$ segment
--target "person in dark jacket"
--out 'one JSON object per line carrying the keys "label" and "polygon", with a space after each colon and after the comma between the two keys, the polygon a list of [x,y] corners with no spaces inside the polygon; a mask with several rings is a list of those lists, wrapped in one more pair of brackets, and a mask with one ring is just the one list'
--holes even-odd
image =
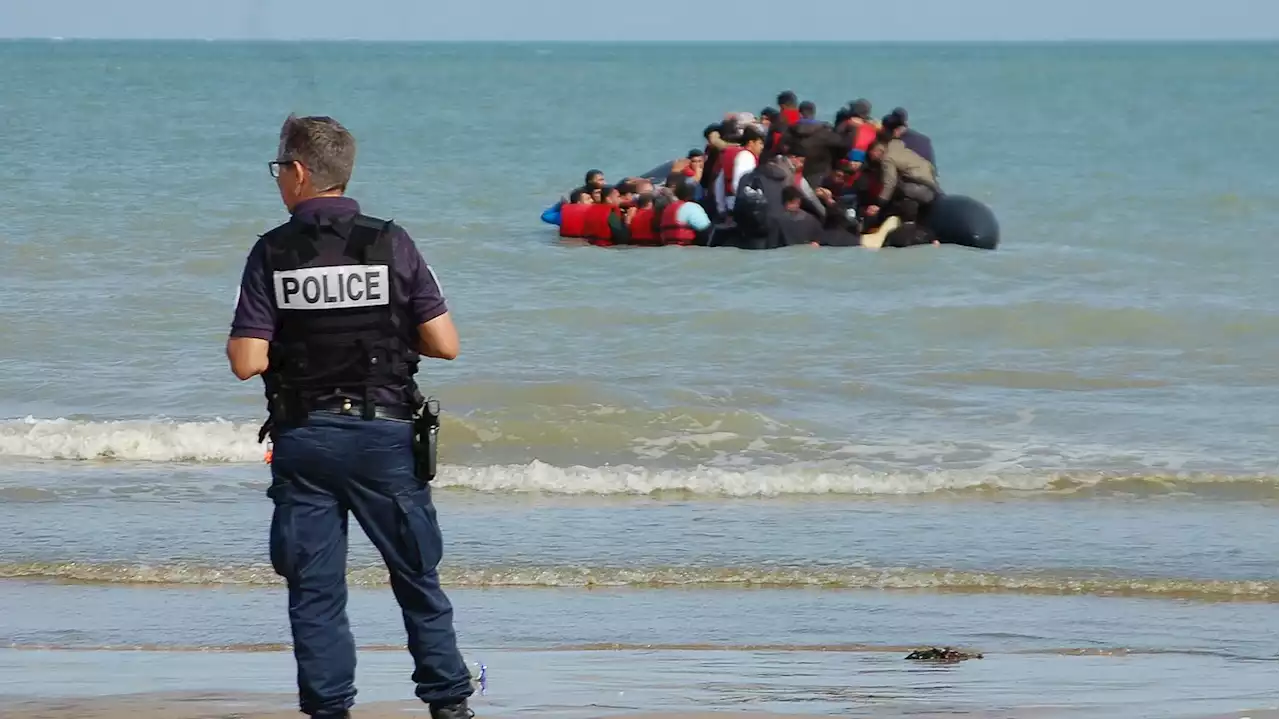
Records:
{"label": "person in dark jacket", "polygon": [[803,209],[804,196],[800,189],[791,184],[781,189],[780,199],[782,205],[775,216],[771,218],[769,230],[770,238],[769,245],[774,248],[801,245],[818,245],[823,238],[823,224],[813,215]]}
{"label": "person in dark jacket", "polygon": [[933,164],[936,172],[937,165],[931,140],[928,136],[909,127],[907,109],[899,107],[893,110],[890,116],[896,120],[894,135],[903,141],[907,148],[915,152]]}
{"label": "person in dark jacket", "polygon": [[737,223],[755,231],[764,231],[767,221],[781,212],[783,206],[782,193],[785,187],[795,187],[803,199],[802,208],[821,222],[825,220],[825,205],[803,176],[805,159],[789,146],[783,145],[780,152],[743,178],[735,203],[746,202],[743,212],[734,212]]}
{"label": "person in dark jacket", "polygon": [[813,103],[806,101],[800,105],[801,120],[789,127],[785,139],[785,144],[795,150],[805,158],[803,173],[810,186],[817,186],[830,171],[837,161],[846,157],[853,144],[852,134],[836,131],[831,125],[815,120],[816,108]]}

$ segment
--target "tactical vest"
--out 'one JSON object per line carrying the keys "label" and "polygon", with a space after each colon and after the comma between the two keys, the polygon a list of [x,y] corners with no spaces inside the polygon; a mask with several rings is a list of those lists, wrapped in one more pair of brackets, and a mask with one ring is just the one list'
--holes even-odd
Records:
{"label": "tactical vest", "polygon": [[363,401],[365,418],[373,418],[374,408],[371,391],[383,387],[398,395],[406,406],[416,406],[421,398],[413,378],[420,358],[410,335],[417,330],[403,313],[407,293],[397,285],[393,252],[392,223],[362,215],[310,223],[293,220],[263,235],[266,271],[277,313],[277,328],[269,349],[269,371],[263,375],[272,420],[301,422],[317,398],[343,396]]}

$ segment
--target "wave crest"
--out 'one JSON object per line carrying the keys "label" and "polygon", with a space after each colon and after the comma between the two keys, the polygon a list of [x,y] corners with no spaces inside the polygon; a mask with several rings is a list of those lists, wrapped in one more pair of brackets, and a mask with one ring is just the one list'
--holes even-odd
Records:
{"label": "wave crest", "polygon": [[[1218,602],[1278,602],[1278,582],[1269,580],[1225,580],[1046,573],[1006,573],[947,569],[792,566],[748,567],[656,566],[640,567],[570,566],[533,566],[441,567],[441,582],[456,588],[599,588],[622,587],[665,589],[669,588],[895,590],[972,594],[997,593],[1139,597]],[[120,563],[41,562],[0,564],[0,578],[99,584],[212,586],[272,586],[282,583],[269,565],[134,564]],[[387,584],[386,569],[380,565],[350,569],[347,581],[356,586],[381,587]]]}

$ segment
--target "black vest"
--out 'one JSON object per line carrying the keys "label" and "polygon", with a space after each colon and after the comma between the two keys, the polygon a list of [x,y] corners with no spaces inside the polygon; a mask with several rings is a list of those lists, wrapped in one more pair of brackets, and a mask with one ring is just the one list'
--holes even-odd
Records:
{"label": "black vest", "polygon": [[291,220],[264,235],[265,268],[278,318],[276,331],[269,349],[269,371],[263,375],[272,420],[300,421],[318,398],[349,397],[365,402],[367,413],[373,412],[372,392],[396,397],[400,406],[416,406],[421,396],[413,379],[419,359],[412,335],[417,331],[406,315],[407,294],[396,279],[391,223],[363,215],[320,221],[318,225]]}

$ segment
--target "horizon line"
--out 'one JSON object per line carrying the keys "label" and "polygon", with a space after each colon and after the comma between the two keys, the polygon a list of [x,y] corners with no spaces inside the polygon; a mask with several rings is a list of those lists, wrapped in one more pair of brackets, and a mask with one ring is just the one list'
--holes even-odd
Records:
{"label": "horizon line", "polygon": [[421,39],[338,37],[210,37],[187,36],[150,37],[146,36],[0,36],[0,42],[23,42],[38,41],[61,42],[252,42],[256,43],[291,42],[418,44],[528,44],[537,43],[579,45],[631,44],[704,44],[827,45],[979,44],[1007,45],[1020,44],[1071,44],[1075,43],[1114,44],[1149,44],[1170,43],[1193,44],[1232,43],[1278,43],[1280,37],[1224,36],[1220,37],[1085,37],[1051,38],[921,38],[886,40],[878,39],[710,39],[704,40],[643,38],[620,40],[563,39],[557,38],[513,39],[471,38],[465,39],[425,38]]}

